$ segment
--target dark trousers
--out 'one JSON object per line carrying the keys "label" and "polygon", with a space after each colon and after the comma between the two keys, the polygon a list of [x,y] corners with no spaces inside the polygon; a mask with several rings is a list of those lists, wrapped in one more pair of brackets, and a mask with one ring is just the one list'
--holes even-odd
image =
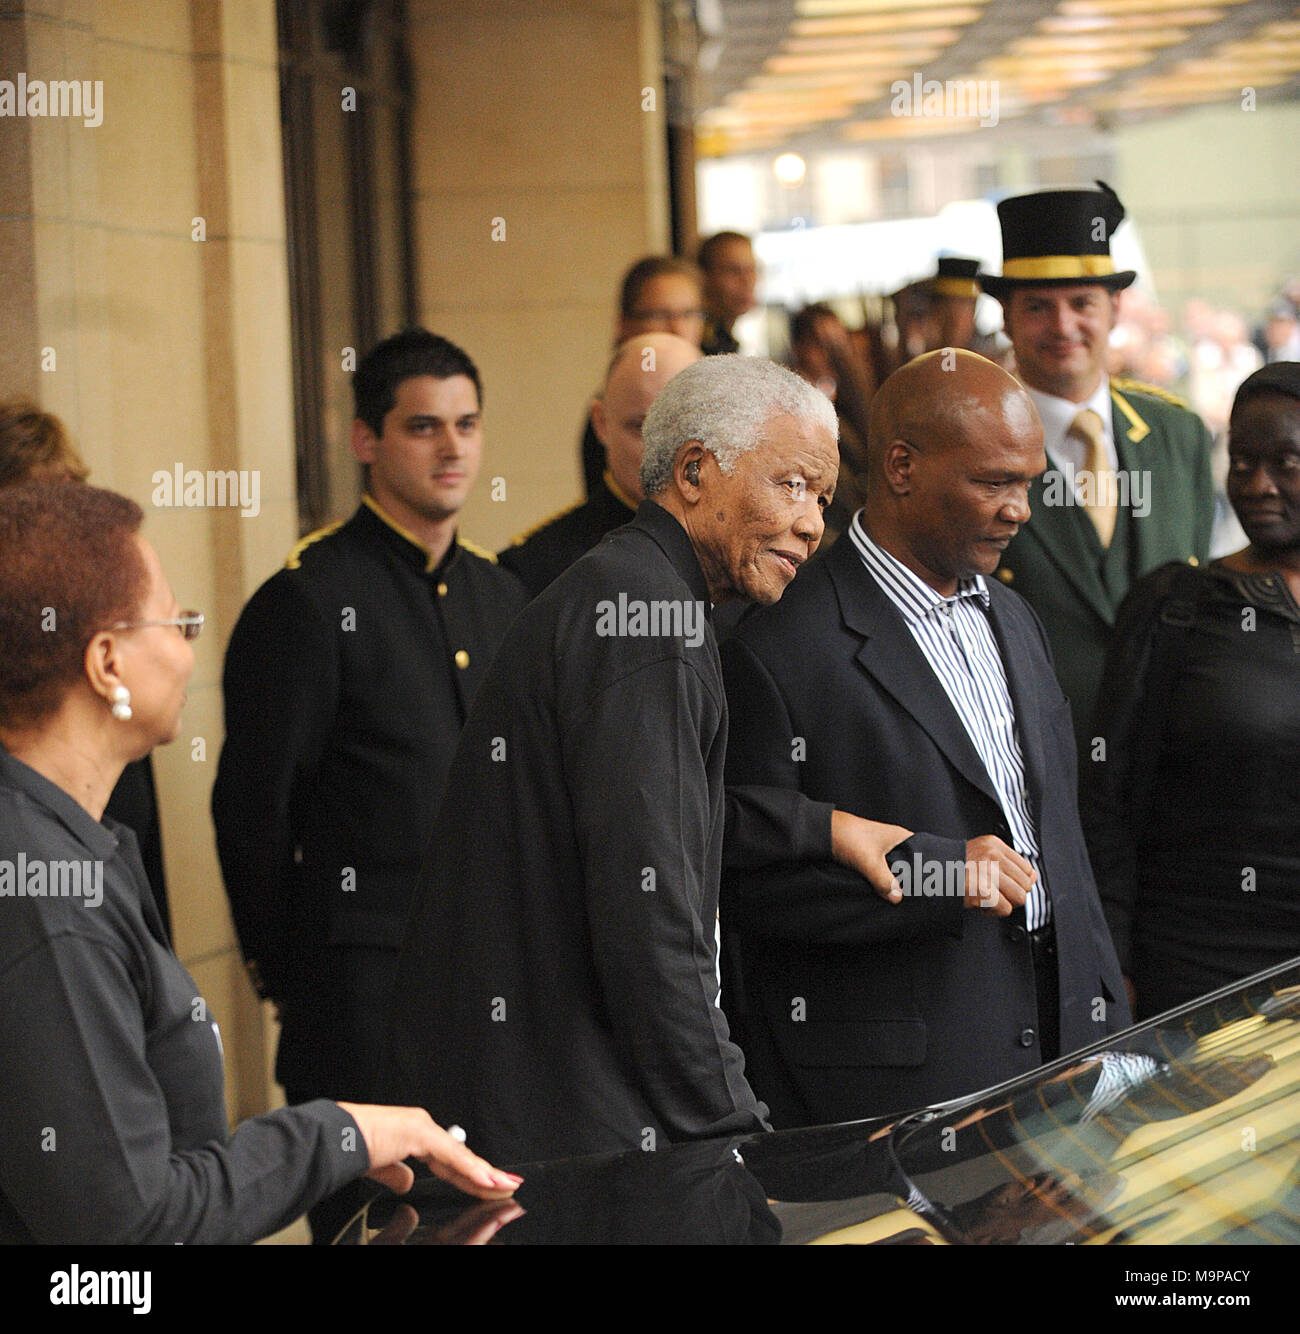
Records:
{"label": "dark trousers", "polygon": [[1053,1061],[1060,1055],[1059,1022],[1059,968],[1054,926],[1050,923],[1030,934],[1037,998],[1040,1051],[1044,1064]]}

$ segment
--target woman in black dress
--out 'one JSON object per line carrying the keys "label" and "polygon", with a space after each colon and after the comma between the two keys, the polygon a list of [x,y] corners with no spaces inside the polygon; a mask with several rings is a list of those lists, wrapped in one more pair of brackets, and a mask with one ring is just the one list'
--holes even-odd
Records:
{"label": "woman in black dress", "polygon": [[1300,363],[1274,363],[1253,374],[1239,387],[1230,420],[1228,494],[1250,545],[1201,569],[1177,564],[1162,566],[1135,585],[1121,610],[1108,659],[1094,734],[1105,741],[1083,778],[1083,816],[1101,897],[1140,1020],[1300,953]]}

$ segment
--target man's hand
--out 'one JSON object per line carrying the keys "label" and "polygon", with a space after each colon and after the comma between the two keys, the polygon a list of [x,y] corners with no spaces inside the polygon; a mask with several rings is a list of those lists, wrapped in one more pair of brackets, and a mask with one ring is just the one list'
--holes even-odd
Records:
{"label": "man's hand", "polygon": [[1017,907],[1023,905],[1038,874],[1025,858],[995,835],[984,835],[967,841],[966,848],[965,906],[982,910],[999,917],[1006,917]]}
{"label": "man's hand", "polygon": [[864,877],[881,897],[892,903],[901,902],[902,892],[889,867],[887,857],[889,852],[915,832],[896,825],[871,821],[841,810],[834,810],[831,819],[832,854],[836,860]]}
{"label": "man's hand", "polygon": [[400,1194],[412,1188],[415,1175],[403,1160],[412,1157],[422,1160],[431,1172],[464,1191],[484,1199],[499,1199],[511,1196],[523,1178],[497,1170],[436,1124],[424,1109],[339,1102],[339,1106],[351,1115],[361,1132],[369,1154],[370,1168],[366,1175]]}

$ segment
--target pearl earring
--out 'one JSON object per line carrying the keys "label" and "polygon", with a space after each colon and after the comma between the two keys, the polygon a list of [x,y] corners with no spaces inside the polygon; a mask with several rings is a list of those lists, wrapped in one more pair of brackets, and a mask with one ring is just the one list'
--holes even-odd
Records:
{"label": "pearl earring", "polygon": [[123,722],[129,721],[132,717],[132,711],[130,703],[130,691],[123,685],[119,685],[114,689],[112,698],[111,713],[114,719]]}

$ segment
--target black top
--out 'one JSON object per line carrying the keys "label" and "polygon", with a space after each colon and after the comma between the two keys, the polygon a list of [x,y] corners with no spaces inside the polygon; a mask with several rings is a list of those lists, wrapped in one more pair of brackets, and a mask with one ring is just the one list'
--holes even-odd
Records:
{"label": "black top", "polygon": [[1244,575],[1216,563],[1203,569],[1167,564],[1136,584],[1121,612],[1104,679],[1097,730],[1107,747],[1105,760],[1090,765],[1084,810],[1093,862],[1118,951],[1136,986],[1140,1016],[1154,1013],[1300,953],[1300,612],[1282,576]]}
{"label": "black top", "polygon": [[[425,548],[381,514],[368,498],[348,522],[301,542],[285,568],[265,583],[244,608],[230,640],[224,671],[226,739],[212,796],[221,865],[242,949],[256,964],[265,993],[282,1002],[283,1029],[276,1074],[296,1095],[364,1098],[375,1046],[371,1025],[381,1005],[437,804],[469,704],[525,594],[515,577],[456,542],[435,568]],[[389,976],[377,970],[362,978],[346,954],[388,950]]]}
{"label": "black top", "polygon": [[[380,1096],[424,1105],[443,1121],[463,1125],[478,1152],[504,1162],[633,1147],[761,1128],[763,1110],[750,1090],[717,999],[715,928],[724,830],[754,860],[830,854],[830,807],[790,794],[723,794],[727,715],[716,645],[706,619],[708,588],[691,543],[677,519],[647,500],[632,521],[571,567],[519,616],[482,686],[463,731],[416,899],[395,988]],[[634,633],[633,603],[677,606],[685,633]]]}
{"label": "black top", "polygon": [[633,519],[635,508],[614,493],[607,474],[597,482],[588,501],[569,508],[524,536],[499,554],[499,563],[522,580],[531,598],[536,596],[575,561],[584,555],[608,533]]}
{"label": "black top", "polygon": [[352,1118],[331,1102],[315,1102],[254,1118],[229,1135],[224,1104],[221,1044],[215,1021],[165,939],[131,831],[111,820],[99,824],[65,792],[0,749],[0,1106],[4,1107],[5,1133],[0,1139],[0,1241],[12,1243],[249,1243],[284,1226],[368,1166],[365,1146]]}

